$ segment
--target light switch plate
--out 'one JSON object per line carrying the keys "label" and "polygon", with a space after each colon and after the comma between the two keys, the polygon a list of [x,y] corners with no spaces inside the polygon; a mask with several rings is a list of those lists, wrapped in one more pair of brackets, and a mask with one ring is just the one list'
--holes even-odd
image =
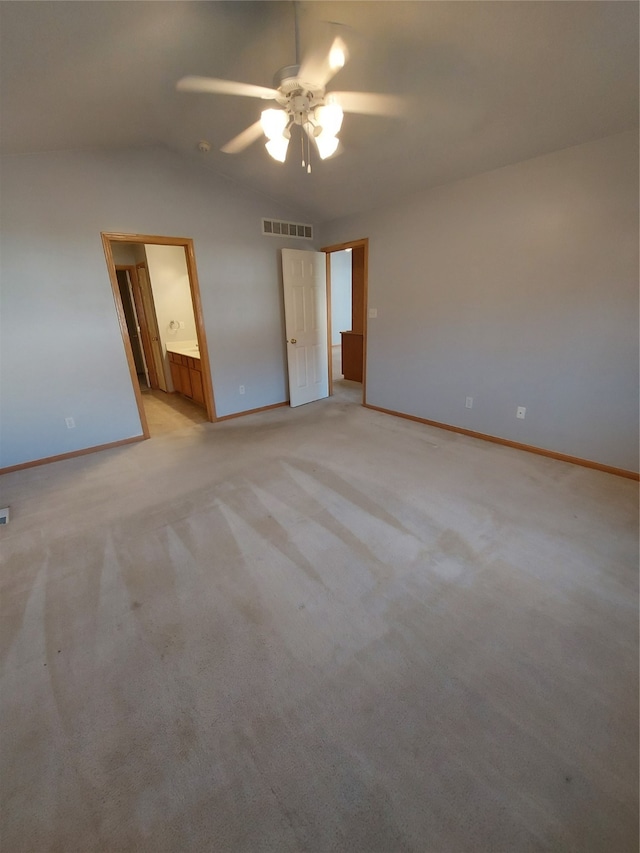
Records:
{"label": "light switch plate", "polygon": [[368,311],[368,317],[371,318],[377,318],[377,309],[375,308],[369,308]]}

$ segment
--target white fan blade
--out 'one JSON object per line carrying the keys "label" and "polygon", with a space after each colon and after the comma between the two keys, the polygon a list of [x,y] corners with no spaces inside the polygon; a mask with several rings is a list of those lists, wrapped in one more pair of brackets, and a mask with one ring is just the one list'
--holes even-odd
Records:
{"label": "white fan blade", "polygon": [[328,53],[320,50],[313,51],[303,58],[299,74],[300,79],[316,88],[324,87],[345,64],[348,58],[346,45],[342,39],[338,37],[334,40]]}
{"label": "white fan blade", "polygon": [[278,94],[277,90],[256,85],[239,82],[213,78],[194,76],[188,76],[180,79],[176,85],[177,91],[218,94],[224,94],[269,99],[275,98]]}
{"label": "white fan blade", "polygon": [[400,96],[362,92],[345,91],[345,92],[333,91],[327,94],[329,101],[333,100],[339,104],[345,113],[352,113],[398,117],[405,115],[409,112],[409,103],[407,99]]}
{"label": "white fan blade", "polygon": [[239,153],[261,137],[263,132],[260,119],[258,120],[224,145],[221,149],[222,152],[229,154]]}

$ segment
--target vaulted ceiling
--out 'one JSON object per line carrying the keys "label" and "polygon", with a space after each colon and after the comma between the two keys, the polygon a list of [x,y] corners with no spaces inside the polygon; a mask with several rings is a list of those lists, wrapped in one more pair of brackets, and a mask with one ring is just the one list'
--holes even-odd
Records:
{"label": "vaulted ceiling", "polygon": [[[301,50],[328,44],[337,33],[347,43],[350,59],[327,88],[405,95],[410,109],[402,120],[351,114],[344,119],[339,155],[315,164],[311,176],[305,173],[292,143],[285,165],[271,160],[260,140],[238,155],[222,154],[219,147],[257,119],[266,102],[249,98],[175,92],[176,81],[184,75],[205,75],[271,86],[275,70],[295,62],[293,3],[283,2],[0,2],[1,147],[4,154],[46,150],[165,146],[256,191],[293,204],[317,222],[386,203],[409,193],[638,126],[638,5],[634,2],[383,2],[301,2],[299,8]],[[210,154],[199,153],[198,142],[210,141]]]}

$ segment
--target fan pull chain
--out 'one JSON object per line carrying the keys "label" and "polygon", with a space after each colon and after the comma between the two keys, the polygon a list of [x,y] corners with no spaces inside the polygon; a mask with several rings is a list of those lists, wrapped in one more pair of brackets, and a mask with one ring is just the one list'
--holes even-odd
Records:
{"label": "fan pull chain", "polygon": [[301,142],[301,163],[303,169],[306,166],[304,152],[304,132],[302,128],[303,127],[300,128],[301,134],[300,138]]}
{"label": "fan pull chain", "polygon": [[307,173],[310,174],[311,172],[310,151],[310,139],[308,133],[307,136]]}

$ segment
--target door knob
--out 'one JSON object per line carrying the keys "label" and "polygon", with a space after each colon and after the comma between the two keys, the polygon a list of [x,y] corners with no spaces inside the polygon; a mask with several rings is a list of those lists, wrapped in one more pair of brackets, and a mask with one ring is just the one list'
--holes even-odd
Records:
{"label": "door knob", "polygon": [[290,343],[295,344],[297,343],[297,339],[293,338],[291,340],[290,338]]}

